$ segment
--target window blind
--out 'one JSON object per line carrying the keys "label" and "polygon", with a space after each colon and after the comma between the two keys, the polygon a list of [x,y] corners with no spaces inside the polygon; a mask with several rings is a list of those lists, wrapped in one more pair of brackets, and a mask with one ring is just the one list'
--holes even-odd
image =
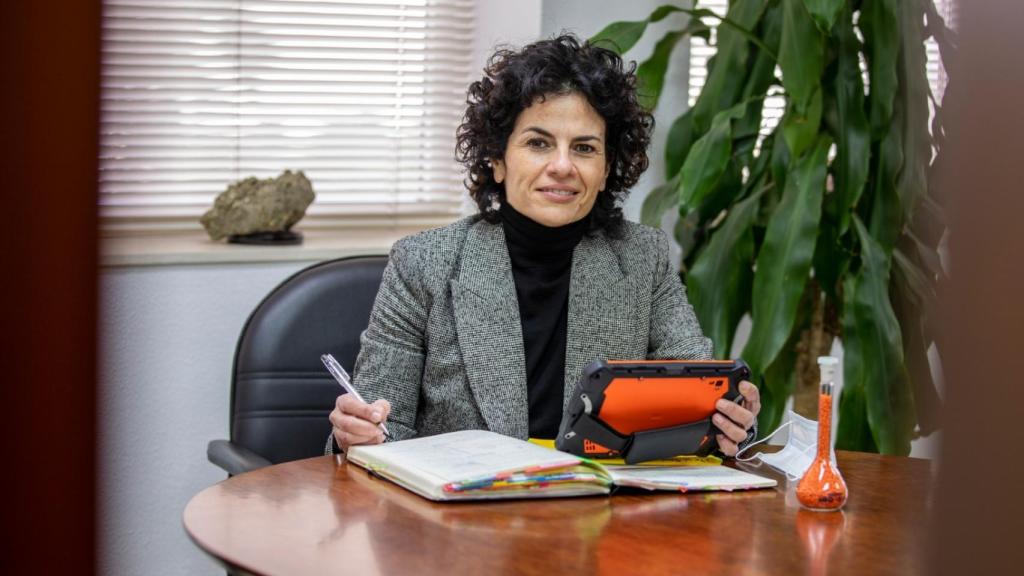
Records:
{"label": "window blind", "polygon": [[198,218],[228,184],[248,176],[272,177],[287,169],[304,171],[318,195],[301,226],[312,227],[440,225],[459,216],[463,190],[461,169],[454,161],[454,133],[462,114],[470,72],[473,19],[472,0],[105,0],[103,21],[100,210],[104,228],[111,233],[199,229]]}
{"label": "window blind", "polygon": [[[928,38],[926,42],[927,74],[932,92],[937,101],[941,103],[944,95],[947,82],[946,72],[942,63],[938,45],[933,38]],[[951,29],[955,30],[957,26],[958,14],[957,0],[935,0],[936,11],[943,18],[945,25]]]}

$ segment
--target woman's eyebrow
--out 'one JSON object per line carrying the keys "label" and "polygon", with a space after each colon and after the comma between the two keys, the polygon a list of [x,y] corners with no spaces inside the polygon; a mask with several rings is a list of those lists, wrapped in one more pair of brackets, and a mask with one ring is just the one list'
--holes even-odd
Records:
{"label": "woman's eyebrow", "polygon": [[[535,126],[530,126],[523,129],[523,132],[535,132],[543,136],[550,138],[556,138],[553,134],[542,128]],[[573,138],[573,141],[580,141],[601,140],[600,136],[592,135],[581,135]]]}

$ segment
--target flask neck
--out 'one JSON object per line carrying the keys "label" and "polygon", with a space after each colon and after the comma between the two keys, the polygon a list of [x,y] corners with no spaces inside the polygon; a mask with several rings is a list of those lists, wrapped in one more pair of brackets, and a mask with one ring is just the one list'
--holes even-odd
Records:
{"label": "flask neck", "polygon": [[818,432],[817,447],[817,457],[824,459],[831,459],[831,429],[833,404],[832,387],[832,383],[822,383],[819,398]]}

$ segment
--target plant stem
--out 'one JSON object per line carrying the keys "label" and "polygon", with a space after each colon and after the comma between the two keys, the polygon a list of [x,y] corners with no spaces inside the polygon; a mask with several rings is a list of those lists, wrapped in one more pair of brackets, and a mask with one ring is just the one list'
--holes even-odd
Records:
{"label": "plant stem", "polygon": [[796,384],[794,392],[794,411],[809,418],[814,418],[818,409],[818,377],[817,358],[830,352],[834,336],[826,327],[825,296],[816,279],[812,278],[808,289],[810,293],[811,319],[809,328],[803,330],[797,344],[796,377]]}

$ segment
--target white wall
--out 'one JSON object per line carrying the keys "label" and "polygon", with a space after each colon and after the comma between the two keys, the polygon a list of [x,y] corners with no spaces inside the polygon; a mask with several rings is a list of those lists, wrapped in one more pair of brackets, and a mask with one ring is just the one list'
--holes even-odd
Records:
{"label": "white wall", "polygon": [[520,46],[538,39],[541,35],[542,0],[477,0],[476,9],[476,25],[473,52],[472,76],[474,80],[481,76],[487,60],[496,47],[500,45]]}
{"label": "white wall", "polygon": [[226,477],[204,457],[208,440],[228,437],[229,387],[234,347],[243,324],[255,305],[280,281],[311,262],[290,262],[269,264],[162,266],[105,269],[101,275],[101,337],[102,355],[99,397],[99,497],[100,574],[124,575],[149,574],[212,575],[224,572],[188,540],[181,523],[182,510],[193,495]]}

